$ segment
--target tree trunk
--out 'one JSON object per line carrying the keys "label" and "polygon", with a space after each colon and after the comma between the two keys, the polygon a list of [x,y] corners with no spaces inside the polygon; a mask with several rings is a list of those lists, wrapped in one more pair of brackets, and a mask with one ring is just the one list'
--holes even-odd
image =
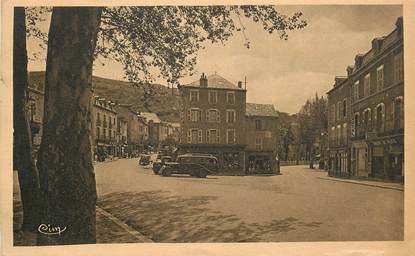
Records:
{"label": "tree trunk", "polygon": [[310,169],[314,169],[314,145],[310,145],[310,154],[309,152],[310,163],[309,167]]}
{"label": "tree trunk", "polygon": [[96,237],[95,224],[96,190],[95,176],[92,163],[91,128],[91,112],[93,55],[95,47],[100,20],[102,8],[82,8],[63,7],[53,9],[48,41],[47,63],[45,81],[45,108],[43,134],[39,160],[40,182],[41,189],[44,194],[46,201],[41,223],[66,230],[59,235],[38,235],[38,244],[67,244],[96,243]]}
{"label": "tree trunk", "polygon": [[32,154],[31,130],[27,113],[27,90],[28,86],[27,67],[26,33],[25,18],[25,9],[22,7],[15,7],[14,11],[13,58],[13,97],[14,111],[13,109],[14,118],[13,126],[14,130],[13,165],[18,171],[18,175],[23,213],[23,223],[21,227],[22,230],[32,231],[36,230],[40,222],[40,214],[39,209],[40,197],[39,179],[38,172]]}

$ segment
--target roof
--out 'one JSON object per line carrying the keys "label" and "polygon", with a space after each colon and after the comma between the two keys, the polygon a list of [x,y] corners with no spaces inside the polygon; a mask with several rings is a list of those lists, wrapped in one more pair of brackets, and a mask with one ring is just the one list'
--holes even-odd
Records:
{"label": "roof", "polygon": [[[208,88],[226,89],[243,90],[245,90],[243,88],[239,88],[238,86],[219,75],[217,74],[212,74],[207,77],[208,83]],[[200,87],[200,81],[199,79],[191,83],[182,86],[189,87]]]}
{"label": "roof", "polygon": [[278,112],[277,112],[272,104],[264,104],[250,103],[246,103],[246,116],[257,116],[274,117],[278,117]]}
{"label": "roof", "polygon": [[140,116],[144,117],[147,121],[147,122],[149,121],[153,121],[155,123],[160,123],[161,121],[160,119],[156,113],[148,112],[142,112],[141,111]]}

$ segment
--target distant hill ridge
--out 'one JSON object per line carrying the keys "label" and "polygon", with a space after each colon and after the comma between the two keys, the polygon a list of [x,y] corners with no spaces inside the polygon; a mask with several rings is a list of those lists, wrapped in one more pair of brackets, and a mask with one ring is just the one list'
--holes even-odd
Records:
{"label": "distant hill ridge", "polygon": [[[116,80],[93,76],[93,85],[94,93],[99,96],[112,101],[122,104],[131,104],[133,110],[151,112],[157,113],[161,120],[172,122],[179,122],[179,98],[177,89],[173,89],[173,96],[172,96],[172,89],[160,84],[151,84],[154,93],[154,97],[151,97],[148,101],[148,109],[145,108],[143,100],[143,88],[139,86],[135,86],[131,83],[124,81]],[[43,71],[29,72],[29,83],[44,84],[44,80],[45,72]]]}

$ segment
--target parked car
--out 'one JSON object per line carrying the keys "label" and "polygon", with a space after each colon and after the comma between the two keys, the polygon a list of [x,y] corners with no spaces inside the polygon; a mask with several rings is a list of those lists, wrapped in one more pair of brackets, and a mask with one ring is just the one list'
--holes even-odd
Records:
{"label": "parked car", "polygon": [[159,172],[162,166],[167,162],[172,162],[172,157],[170,156],[164,156],[160,157],[160,159],[157,159],[153,164],[153,171],[155,174],[159,174]]}
{"label": "parked car", "polygon": [[146,154],[141,154],[143,155],[140,155],[139,161],[139,165],[145,166],[150,164],[151,160],[151,156]]}
{"label": "parked car", "polygon": [[206,178],[207,175],[214,174],[218,171],[218,162],[217,158],[212,155],[208,154],[204,154],[188,153],[189,154],[179,155],[176,162],[167,162],[163,165],[159,171],[159,174],[166,176],[170,176],[173,174],[189,174],[189,175],[201,178]]}

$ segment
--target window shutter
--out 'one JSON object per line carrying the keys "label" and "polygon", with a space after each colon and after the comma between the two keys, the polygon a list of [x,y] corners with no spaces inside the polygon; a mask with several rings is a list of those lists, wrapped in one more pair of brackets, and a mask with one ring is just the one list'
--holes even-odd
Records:
{"label": "window shutter", "polygon": [[202,130],[199,129],[198,132],[198,142],[201,143],[202,143]]}
{"label": "window shutter", "polygon": [[201,121],[202,119],[202,110],[198,110],[199,116],[198,117],[198,121]]}
{"label": "window shutter", "polygon": [[220,143],[220,131],[218,128],[217,133],[217,143]]}
{"label": "window shutter", "polygon": [[234,130],[233,133],[233,143],[236,143],[236,130]]}
{"label": "window shutter", "polygon": [[206,130],[206,142],[209,143],[210,143],[210,130]]}
{"label": "window shutter", "polygon": [[210,120],[209,110],[204,111],[206,112],[206,121],[209,122]]}
{"label": "window shutter", "polygon": [[191,119],[191,111],[189,108],[187,111],[187,118],[189,122]]}
{"label": "window shutter", "polygon": [[220,112],[221,111],[217,110],[217,117],[216,115],[217,120],[215,121],[220,122]]}
{"label": "window shutter", "polygon": [[191,132],[190,128],[187,132],[187,142],[190,143],[191,143]]}

